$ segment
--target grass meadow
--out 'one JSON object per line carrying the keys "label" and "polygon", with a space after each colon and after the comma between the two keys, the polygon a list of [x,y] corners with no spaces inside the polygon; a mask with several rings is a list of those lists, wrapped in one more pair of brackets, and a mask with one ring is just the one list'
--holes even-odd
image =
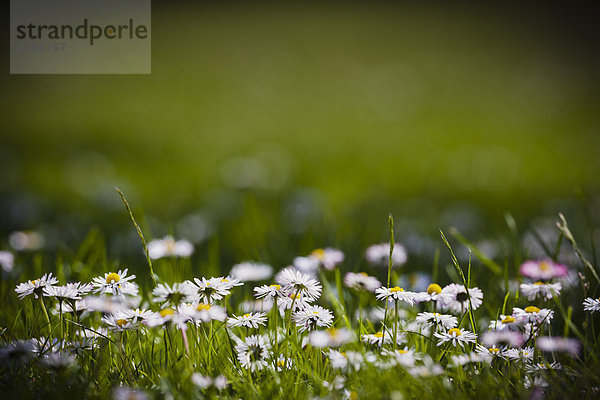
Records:
{"label": "grass meadow", "polygon": [[377,3],[267,4],[152,4],[152,75],[2,75],[0,155],[0,397],[9,399],[70,398],[158,399],[221,398],[347,399],[598,398],[600,389],[598,344],[600,212],[598,109],[598,59],[590,10],[547,7]]}

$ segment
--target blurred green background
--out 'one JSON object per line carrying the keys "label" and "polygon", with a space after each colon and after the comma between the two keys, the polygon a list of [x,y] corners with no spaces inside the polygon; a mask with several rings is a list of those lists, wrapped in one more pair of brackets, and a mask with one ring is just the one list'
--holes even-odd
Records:
{"label": "blurred green background", "polygon": [[249,4],[153,3],[151,76],[11,76],[2,74],[0,159],[2,237],[17,229],[43,229],[54,247],[77,245],[92,225],[108,233],[113,252],[120,257],[128,254],[129,243],[139,247],[114,186],[122,188],[149,235],[158,236],[171,232],[204,243],[217,236],[222,255],[229,263],[251,258],[282,264],[317,246],[334,245],[359,254],[366,244],[387,239],[387,212],[395,213],[400,239],[414,234],[436,236],[437,228],[453,225],[475,238],[486,236],[501,223],[506,210],[523,219],[573,209],[582,193],[593,210],[597,210],[599,156],[598,50],[591,10],[527,6],[360,3]]}

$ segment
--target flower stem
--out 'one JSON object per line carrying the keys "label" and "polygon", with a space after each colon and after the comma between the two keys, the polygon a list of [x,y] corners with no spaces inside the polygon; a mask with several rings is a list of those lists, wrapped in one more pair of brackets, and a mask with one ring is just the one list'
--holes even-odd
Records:
{"label": "flower stem", "polygon": [[51,332],[50,321],[42,296],[40,295],[39,297],[42,308],[48,328],[49,335]]}

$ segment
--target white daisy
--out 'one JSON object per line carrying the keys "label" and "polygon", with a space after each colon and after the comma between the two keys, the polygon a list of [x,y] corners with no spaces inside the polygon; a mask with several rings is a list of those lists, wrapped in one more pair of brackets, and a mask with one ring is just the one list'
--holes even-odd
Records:
{"label": "white daisy", "polygon": [[[390,243],[382,243],[369,246],[364,254],[369,264],[377,266],[388,267],[389,261],[390,247]],[[401,244],[395,243],[393,248],[392,257],[392,267],[398,267],[404,265],[407,260],[407,253],[405,248]]]}
{"label": "white daisy", "polygon": [[527,347],[519,349],[513,348],[509,349],[506,351],[506,355],[510,360],[514,360],[529,361],[533,360],[534,351],[534,347]]}
{"label": "white daisy", "polygon": [[135,330],[140,328],[140,324],[136,321],[136,323],[118,314],[114,315],[110,314],[102,317],[102,322],[108,325],[110,330],[118,331]]}
{"label": "white daisy", "polygon": [[405,367],[414,367],[417,359],[420,357],[414,349],[410,349],[410,348],[406,346],[402,349],[398,349],[394,351],[392,350],[384,350],[384,354],[392,357],[396,363]]}
{"label": "white daisy", "polygon": [[296,311],[303,310],[310,305],[309,301],[314,301],[301,294],[297,295],[294,293],[290,293],[285,297],[279,298],[277,304],[279,309],[282,313],[289,309],[293,307],[292,311]]}
{"label": "white daisy", "polygon": [[225,308],[217,305],[203,303],[199,303],[194,305],[196,312],[194,316],[195,320],[199,322],[209,322],[213,320],[221,321],[225,321],[227,317],[226,313]]}
{"label": "white daisy", "polygon": [[330,328],[326,330],[316,330],[312,331],[309,335],[309,341],[312,346],[317,347],[338,347],[343,345],[354,341],[354,334],[351,330],[344,328]]}
{"label": "white daisy", "polygon": [[392,301],[390,300],[398,301],[402,301],[406,302],[411,305],[414,305],[416,301],[415,300],[416,295],[414,292],[406,291],[402,288],[397,286],[392,288],[382,287],[375,290],[377,300]]}
{"label": "white daisy", "polygon": [[536,344],[539,350],[550,352],[565,352],[573,356],[579,354],[581,347],[581,343],[576,339],[571,338],[555,337],[540,337],[536,339]]}
{"label": "white daisy", "polygon": [[234,278],[238,280],[243,282],[250,281],[263,281],[268,279],[272,276],[273,272],[273,267],[267,264],[262,263],[250,262],[243,262],[233,266],[230,274]]}
{"label": "white daisy", "polygon": [[483,297],[483,293],[478,287],[468,288],[468,294],[464,286],[465,285],[453,284],[449,284],[443,288],[441,294],[443,296],[440,300],[440,304],[443,310],[459,313],[463,312],[471,305],[473,310],[475,310],[481,306]]}
{"label": "white daisy", "polygon": [[154,289],[152,293],[154,297],[153,302],[163,303],[161,307],[164,308],[169,306],[176,307],[184,301],[192,301],[196,293],[194,286],[191,282],[187,281],[181,283],[175,283],[171,286],[168,284],[158,284]]}
{"label": "white daisy", "polygon": [[600,298],[598,299],[590,298],[586,298],[583,303],[583,307],[585,311],[597,312],[600,311]]}
{"label": "white daisy", "polygon": [[433,361],[430,356],[425,356],[423,359],[423,364],[409,369],[410,374],[415,377],[425,378],[442,374],[444,370],[441,366]]}
{"label": "white daisy", "polygon": [[286,291],[306,298],[307,300],[312,301],[317,300],[321,294],[322,288],[318,281],[310,277],[310,276],[297,271],[286,269],[279,276],[280,281],[278,283],[284,286]]}
{"label": "white daisy", "polygon": [[11,252],[7,251],[0,251],[0,270],[1,270],[8,273],[12,271],[14,267],[14,256]]}
{"label": "white daisy", "polygon": [[496,345],[486,346],[478,344],[476,347],[476,351],[483,356],[489,357],[489,361],[490,361],[496,358],[505,359],[507,358],[506,354],[507,348],[506,346],[498,346]]}
{"label": "white daisy", "polygon": [[143,391],[139,389],[135,389],[126,387],[117,387],[113,392],[113,400],[148,400],[149,398],[147,394]]}
{"label": "white daisy", "polygon": [[273,306],[273,302],[268,300],[261,300],[251,301],[247,300],[240,303],[240,310],[244,312],[244,313],[249,312],[267,312],[267,313],[271,310]]}
{"label": "white daisy", "polygon": [[[385,329],[385,336],[383,331],[376,332],[375,334],[364,334],[361,336],[361,340],[366,343],[380,347],[384,344],[388,344],[393,343],[393,333],[391,329]],[[397,335],[397,344],[402,344],[405,340],[405,334],[400,331]]]}
{"label": "white daisy", "polygon": [[538,281],[532,284],[525,283],[520,285],[520,291],[526,296],[528,300],[532,301],[539,297],[545,300],[549,300],[560,295],[562,287],[559,282],[553,283],[543,283]]}
{"label": "white daisy", "polygon": [[21,300],[28,295],[33,294],[36,299],[41,295],[45,287],[54,285],[58,283],[58,279],[52,276],[52,272],[48,274],[45,274],[39,279],[19,284],[15,287],[15,292],[18,293],[18,298]]}
{"label": "white daisy", "polygon": [[233,316],[227,320],[228,326],[233,327],[242,327],[253,328],[257,329],[260,325],[264,325],[267,320],[266,313],[258,312],[260,313],[247,313],[241,316]]}
{"label": "white daisy", "polygon": [[224,297],[230,294],[230,290],[227,289],[226,286],[221,283],[221,279],[217,278],[213,278],[207,279],[203,277],[200,279],[194,277],[195,292],[196,300],[206,303],[212,303],[216,301],[220,300]]}
{"label": "white daisy", "polygon": [[134,279],[135,275],[127,276],[128,269],[113,272],[105,273],[104,277],[95,277],[92,282],[96,293],[106,294],[111,293],[114,295],[118,295],[125,294],[134,296],[137,295],[138,291],[137,285],[130,281]]}
{"label": "white daisy", "polygon": [[324,249],[320,248],[312,251],[309,257],[316,259],[325,269],[329,270],[333,270],[339,263],[343,262],[344,258],[343,252],[337,249],[331,248],[326,248]]}
{"label": "white daisy", "polygon": [[287,296],[287,294],[282,286],[278,284],[273,284],[271,285],[263,285],[258,287],[254,287],[255,294],[253,295],[260,299],[273,299],[277,297],[283,297]]}
{"label": "white daisy", "polygon": [[67,300],[80,300],[81,297],[76,287],[65,285],[60,286],[48,286],[44,287],[43,292],[44,296],[50,297],[54,297],[56,299],[60,302]]}
{"label": "white daisy", "polygon": [[439,339],[437,345],[440,346],[447,342],[451,342],[455,348],[457,344],[464,348],[464,344],[472,343],[476,342],[477,335],[469,331],[462,329],[457,328],[453,328],[445,332],[435,332],[433,335]]}
{"label": "white daisy", "polygon": [[514,316],[510,315],[500,315],[500,319],[491,322],[489,326],[490,330],[501,331],[507,330],[512,331],[518,331],[522,328],[523,322],[522,320],[517,320]]}
{"label": "white daisy", "polygon": [[552,370],[557,371],[562,370],[562,364],[558,362],[547,363],[543,362],[537,362],[539,363],[526,364],[525,366],[525,370],[530,373],[538,373],[544,371]]}
{"label": "white daisy", "polygon": [[381,287],[381,283],[378,279],[367,274],[363,272],[358,273],[348,272],[345,276],[343,282],[346,287],[358,290],[364,290],[374,292],[377,288]]}
{"label": "white daisy", "polygon": [[548,309],[541,309],[535,306],[529,306],[524,309],[513,307],[513,314],[517,321],[528,322],[534,324],[539,324],[543,323],[550,324],[552,320],[553,316],[553,311]]}
{"label": "white daisy", "polygon": [[466,354],[453,355],[451,358],[451,364],[456,367],[462,367],[468,364],[477,363],[490,362],[492,357],[488,353],[482,352],[470,352]]}
{"label": "white daisy", "polygon": [[418,313],[415,320],[421,328],[426,328],[428,329],[432,327],[436,328],[441,327],[445,329],[445,330],[457,327],[458,322],[457,318],[453,316],[443,314],[427,312]]}
{"label": "white daisy", "polygon": [[168,235],[161,239],[157,239],[153,240],[148,243],[148,251],[150,259],[158,259],[166,257],[189,257],[193,254],[194,250],[192,243],[186,240],[175,240],[172,236]]}
{"label": "white daisy", "polygon": [[41,366],[48,368],[59,369],[66,368],[76,363],[76,357],[64,351],[60,351],[58,352],[51,352],[42,356],[39,361]]}
{"label": "white daisy", "polygon": [[271,357],[271,353],[270,350],[271,346],[266,337],[257,335],[252,335],[245,338],[243,342],[238,343],[235,347],[237,354],[237,358],[242,367],[248,369],[253,372],[261,370],[268,366],[268,362]]}
{"label": "white daisy", "polygon": [[45,239],[42,233],[35,231],[17,231],[11,233],[8,238],[9,244],[12,248],[18,251],[33,251],[41,249],[45,243]]}
{"label": "white daisy", "polygon": [[333,315],[331,311],[320,306],[316,305],[308,305],[305,309],[295,312],[293,316],[294,321],[300,332],[309,331],[317,328],[318,327],[330,327],[333,322]]}

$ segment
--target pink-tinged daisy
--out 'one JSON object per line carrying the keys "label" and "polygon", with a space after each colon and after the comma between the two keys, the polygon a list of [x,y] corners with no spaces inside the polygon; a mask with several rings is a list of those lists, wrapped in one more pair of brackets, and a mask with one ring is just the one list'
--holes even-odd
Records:
{"label": "pink-tinged daisy", "polygon": [[520,285],[520,291],[526,296],[528,300],[532,301],[539,297],[545,300],[549,300],[560,295],[562,287],[560,282],[552,283],[544,283],[540,281],[531,284],[525,283]]}
{"label": "pink-tinged daisy", "polygon": [[583,303],[583,307],[585,311],[597,312],[600,311],[600,298],[596,299],[592,298],[586,298]]}
{"label": "pink-tinged daisy", "polygon": [[58,283],[58,279],[52,276],[52,272],[48,274],[44,274],[41,278],[31,281],[31,280],[17,285],[14,291],[18,294],[18,298],[21,300],[28,295],[33,294],[36,299],[42,294],[45,287],[52,286]]}
{"label": "pink-tinged daisy", "polygon": [[346,287],[358,290],[364,290],[374,292],[377,288],[381,287],[381,283],[378,279],[367,274],[363,272],[358,273],[348,272],[345,276],[343,282]]}
{"label": "pink-tinged daisy", "polygon": [[333,322],[333,315],[331,311],[320,306],[316,305],[310,305],[294,313],[293,317],[294,321],[300,332],[310,331],[319,327],[330,327]]}
{"label": "pink-tinged daisy", "polygon": [[408,291],[406,291],[402,288],[396,286],[391,288],[383,287],[376,289],[376,297],[378,300],[389,301],[402,301],[406,302],[411,305],[414,305],[416,301],[415,302],[416,293]]}
{"label": "pink-tinged daisy", "polygon": [[503,330],[499,331],[494,331],[484,332],[481,336],[481,340],[482,344],[488,347],[495,347],[499,346],[504,345],[511,347],[520,347],[525,343],[525,338],[523,334],[518,331]]}
{"label": "pink-tinged daisy", "polygon": [[[369,246],[365,253],[365,257],[368,263],[375,266],[388,267],[389,263],[390,247],[390,243],[382,243]],[[405,248],[401,244],[395,243],[393,248],[392,257],[392,267],[399,267],[405,264],[407,260],[407,253]]]}
{"label": "pink-tinged daisy", "polygon": [[242,327],[253,328],[257,329],[260,325],[264,325],[267,320],[266,313],[247,313],[240,316],[234,316],[228,319],[227,324],[231,327]]}
{"label": "pink-tinged daisy", "polygon": [[519,271],[521,275],[528,277],[533,280],[548,280],[565,276],[569,273],[568,266],[556,263],[550,260],[535,261],[531,260],[521,264]]}
{"label": "pink-tinged daisy", "polygon": [[478,287],[469,288],[467,293],[464,285],[454,284],[455,283],[445,286],[442,290],[441,295],[443,295],[439,302],[443,310],[450,311],[456,313],[461,313],[468,309],[471,305],[473,310],[475,310],[480,307],[483,301],[483,293]]}
{"label": "pink-tinged daisy", "polygon": [[472,332],[457,328],[453,328],[445,332],[435,332],[433,335],[439,339],[438,346],[440,346],[447,342],[453,343],[451,344],[456,347],[457,344],[463,348],[464,344],[475,343],[477,336]]}
{"label": "pink-tinged daisy", "polygon": [[126,294],[135,296],[138,292],[137,285],[130,281],[134,279],[135,275],[127,276],[128,269],[124,269],[117,272],[111,272],[107,273],[103,276],[94,278],[92,282],[96,293],[111,293],[114,295]]}
{"label": "pink-tinged daisy", "polygon": [[530,323],[535,324],[539,324],[544,323],[548,324],[552,321],[553,315],[553,311],[549,309],[541,309],[535,306],[528,306],[524,309],[516,307],[513,308],[513,315],[516,320]]}
{"label": "pink-tinged daisy", "polygon": [[539,337],[536,341],[537,348],[543,351],[550,352],[565,352],[573,356],[575,356],[579,354],[581,347],[581,343],[576,339],[571,338],[553,337]]}
{"label": "pink-tinged daisy", "polygon": [[150,259],[158,259],[168,257],[189,257],[193,254],[194,250],[192,243],[186,240],[175,240],[172,236],[168,235],[161,239],[157,239],[153,240],[148,243],[148,251]]}

